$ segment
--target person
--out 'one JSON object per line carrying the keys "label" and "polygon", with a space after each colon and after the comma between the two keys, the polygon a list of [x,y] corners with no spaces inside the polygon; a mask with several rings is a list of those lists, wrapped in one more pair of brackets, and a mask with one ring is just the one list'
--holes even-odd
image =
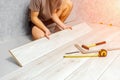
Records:
{"label": "person", "polygon": [[45,38],[50,39],[49,34],[50,36],[51,32],[48,26],[49,25],[53,23],[57,24],[56,25],[55,27],[54,25],[54,32],[55,32],[66,29],[72,29],[72,27],[70,26],[65,25],[64,22],[69,15],[72,9],[73,5],[71,1],[72,0],[31,0],[29,5],[30,13],[30,19],[32,23],[32,35],[34,40],[39,39],[43,37],[47,37]]}

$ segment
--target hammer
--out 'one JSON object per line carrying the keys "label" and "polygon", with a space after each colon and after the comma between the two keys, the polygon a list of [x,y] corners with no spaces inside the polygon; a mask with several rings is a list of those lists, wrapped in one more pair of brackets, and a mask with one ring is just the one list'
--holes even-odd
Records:
{"label": "hammer", "polygon": [[89,48],[93,47],[107,43],[105,42],[107,41],[103,41],[101,42],[100,42],[88,45],[82,45],[83,48],[89,50]]}
{"label": "hammer", "polygon": [[[79,50],[78,53],[80,52],[84,54],[87,53],[93,53],[98,52],[98,50],[90,51],[85,51],[84,49],[80,48],[82,47],[78,44],[73,45]],[[120,48],[109,48],[105,50],[107,50],[107,51],[120,50]],[[77,51],[76,50],[76,52],[77,52]],[[72,53],[72,52],[71,51],[71,53]]]}
{"label": "hammer", "polygon": [[69,54],[78,53],[80,52],[84,54],[87,52],[81,48],[83,47],[78,46],[80,45],[78,44],[73,45],[80,51],[69,52],[65,54]]}
{"label": "hammer", "polygon": [[[67,54],[79,53],[80,52],[83,54],[88,53],[88,51],[86,51],[83,49],[82,48],[79,44],[77,44],[73,45],[80,51],[77,51],[66,53]],[[94,51],[94,52],[98,52],[96,51]],[[89,51],[89,53],[90,53],[90,52]],[[92,52],[93,52],[93,51],[92,51]]]}

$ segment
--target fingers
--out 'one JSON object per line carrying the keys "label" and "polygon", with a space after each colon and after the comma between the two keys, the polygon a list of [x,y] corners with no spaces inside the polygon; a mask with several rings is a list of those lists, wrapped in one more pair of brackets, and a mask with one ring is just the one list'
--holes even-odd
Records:
{"label": "fingers", "polygon": [[51,34],[50,31],[48,31],[45,33],[45,37],[49,40],[50,39],[49,35]]}
{"label": "fingers", "polygon": [[72,27],[70,26],[63,26],[65,27],[60,27],[62,31],[63,30],[68,29],[72,30]]}
{"label": "fingers", "polygon": [[49,35],[45,35],[45,37],[49,40],[50,39]]}
{"label": "fingers", "polygon": [[72,27],[69,27],[70,30],[72,30]]}
{"label": "fingers", "polygon": [[66,29],[68,29],[72,30],[72,27],[66,27]]}

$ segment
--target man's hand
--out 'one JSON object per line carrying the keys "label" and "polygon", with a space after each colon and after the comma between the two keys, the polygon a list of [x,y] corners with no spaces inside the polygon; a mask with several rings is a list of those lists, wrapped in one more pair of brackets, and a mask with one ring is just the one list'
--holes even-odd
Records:
{"label": "man's hand", "polygon": [[52,33],[48,30],[46,30],[45,33],[45,37],[48,39],[50,39],[49,35]]}
{"label": "man's hand", "polygon": [[68,29],[72,30],[72,27],[70,26],[63,26],[65,27],[61,27],[64,31],[64,29]]}
{"label": "man's hand", "polygon": [[52,19],[56,24],[60,26],[59,28],[63,30],[66,29],[71,29],[72,31],[72,27],[71,26],[67,26],[61,21],[55,11],[52,15]]}

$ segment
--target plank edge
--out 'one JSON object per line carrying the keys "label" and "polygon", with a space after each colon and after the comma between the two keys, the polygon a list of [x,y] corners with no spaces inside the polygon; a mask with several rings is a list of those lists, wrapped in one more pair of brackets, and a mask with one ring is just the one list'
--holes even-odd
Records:
{"label": "plank edge", "polygon": [[20,61],[16,58],[18,57],[15,57],[12,53],[10,49],[9,51],[11,55],[19,66],[22,67],[24,66],[19,62]]}

